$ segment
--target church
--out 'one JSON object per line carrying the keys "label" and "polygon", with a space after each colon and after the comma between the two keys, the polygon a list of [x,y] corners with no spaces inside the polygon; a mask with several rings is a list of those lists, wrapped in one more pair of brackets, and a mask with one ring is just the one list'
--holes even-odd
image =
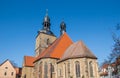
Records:
{"label": "church", "polygon": [[43,20],[43,24],[42,22],[43,27],[42,29],[38,31],[38,33],[36,37],[35,52],[35,56],[24,56],[22,71],[22,78],[99,78],[99,74],[97,58],[87,47],[84,43],[84,42],[80,40],[81,41],[73,42],[72,40],[68,35],[66,32],[66,25],[64,21],[61,22],[60,27],[60,37],[57,38],[53,32],[52,32],[50,28],[51,24],[50,19],[47,13]]}

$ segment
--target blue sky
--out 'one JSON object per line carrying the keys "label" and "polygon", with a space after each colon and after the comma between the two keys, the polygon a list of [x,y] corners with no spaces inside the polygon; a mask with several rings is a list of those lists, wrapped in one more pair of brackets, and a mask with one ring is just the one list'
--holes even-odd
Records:
{"label": "blue sky", "polygon": [[48,9],[48,14],[51,20],[51,29],[58,38],[59,36],[60,32],[60,24],[63,18],[66,23],[67,27],[67,32],[68,34],[74,42],[75,42],[79,40],[85,41],[84,42],[87,46],[98,58],[98,62],[101,63],[110,54],[113,43],[112,37],[111,36],[111,32],[114,27],[117,23],[120,23],[120,0],[0,0],[0,63],[1,63],[7,59],[9,59],[13,61],[19,65],[17,66],[22,66],[23,58],[24,55],[28,55],[33,56],[35,52],[34,53],[35,47],[35,38],[37,34],[37,31],[41,29],[42,27],[42,22],[44,17],[46,13],[46,9]]}

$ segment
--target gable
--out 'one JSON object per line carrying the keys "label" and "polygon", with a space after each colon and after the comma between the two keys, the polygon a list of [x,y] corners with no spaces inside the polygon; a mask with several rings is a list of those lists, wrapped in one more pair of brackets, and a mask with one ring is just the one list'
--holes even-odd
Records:
{"label": "gable", "polygon": [[9,60],[7,60],[0,65],[0,69],[8,69],[14,71],[15,71],[14,67]]}

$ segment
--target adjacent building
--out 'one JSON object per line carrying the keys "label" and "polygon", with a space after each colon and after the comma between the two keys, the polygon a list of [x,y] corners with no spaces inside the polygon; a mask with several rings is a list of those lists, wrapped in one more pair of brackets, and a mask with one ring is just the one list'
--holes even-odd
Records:
{"label": "adjacent building", "polygon": [[34,66],[33,61],[34,63],[35,58],[31,56],[24,56],[24,60],[22,68],[22,74],[21,78],[35,78],[33,76],[34,70]]}
{"label": "adjacent building", "polygon": [[100,69],[100,78],[120,78],[120,57],[119,57],[117,58],[116,58],[115,62],[107,64],[103,64]]}
{"label": "adjacent building", "polygon": [[14,67],[12,64],[9,60],[7,60],[3,62],[0,66],[0,78],[20,78],[21,77],[21,73],[22,69],[17,67]]}

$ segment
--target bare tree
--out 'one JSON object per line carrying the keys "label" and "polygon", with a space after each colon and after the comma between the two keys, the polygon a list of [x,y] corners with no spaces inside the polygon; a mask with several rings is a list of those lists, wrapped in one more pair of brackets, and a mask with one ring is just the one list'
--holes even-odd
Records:
{"label": "bare tree", "polygon": [[114,31],[112,33],[112,37],[114,42],[112,48],[112,50],[107,59],[105,59],[103,63],[102,62],[102,66],[104,64],[109,64],[113,62],[115,62],[116,58],[120,57],[120,24],[117,24],[115,27]]}
{"label": "bare tree", "polygon": [[112,36],[114,43],[112,49],[112,53],[110,55],[109,60],[111,61],[115,61],[116,58],[120,57],[120,24],[117,24],[115,27],[115,32],[113,32]]}

